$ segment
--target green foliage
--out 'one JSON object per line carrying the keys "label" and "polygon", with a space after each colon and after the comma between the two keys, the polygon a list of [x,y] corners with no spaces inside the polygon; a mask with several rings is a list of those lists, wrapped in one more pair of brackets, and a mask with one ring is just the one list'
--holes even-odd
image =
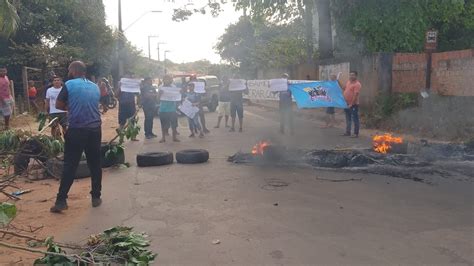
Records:
{"label": "green foliage", "polygon": [[239,67],[243,76],[250,77],[254,76],[257,68],[264,67],[287,67],[298,64],[306,57],[303,27],[302,20],[295,20],[287,25],[280,25],[266,21],[262,18],[258,19],[251,19],[247,17],[242,17],[238,22],[229,26],[226,31],[220,38],[215,48],[222,57],[233,65]]}
{"label": "green foliage", "polygon": [[368,112],[366,122],[367,126],[372,127],[376,127],[386,120],[399,111],[407,108],[416,106],[418,102],[418,93],[398,93],[400,94],[384,95],[377,97],[374,107]]}
{"label": "green foliage", "polygon": [[105,158],[108,160],[114,160],[124,153],[124,146],[121,144],[109,144],[107,148],[107,150],[105,154]]}
{"label": "green foliage", "polygon": [[355,36],[364,41],[368,50],[372,52],[419,52],[423,50],[426,29],[434,28],[439,31],[439,50],[446,50],[468,48],[472,48],[474,43],[474,0],[468,0],[354,0],[350,1],[342,0],[333,0],[333,11],[335,15],[336,21]]}
{"label": "green foliage", "polygon": [[[59,265],[66,266],[81,265],[75,260],[65,256],[55,255],[46,255],[42,258],[37,259],[34,261],[34,265]],[[60,254],[65,254],[67,253],[63,250],[54,242],[52,237],[48,237],[50,238],[47,238],[44,244],[47,248],[47,252],[50,252]]]}
{"label": "green foliage", "polygon": [[116,39],[112,31],[105,23],[105,11],[102,1],[94,0],[30,0],[28,1],[14,1],[14,5],[17,10],[21,22],[14,36],[6,42],[4,40],[0,42],[0,60],[12,67],[20,65],[26,65],[39,68],[65,67],[70,61],[80,59],[86,62],[94,74],[108,74],[111,68]]}
{"label": "green foliage", "polygon": [[44,112],[39,112],[41,113],[38,113],[36,121],[39,123],[38,130],[39,131],[41,131],[44,127],[46,124],[48,118],[48,114]]}
{"label": "green foliage", "polygon": [[12,5],[9,0],[0,0],[0,36],[6,37],[7,38],[14,34],[17,30],[20,19],[17,13],[16,7]]}
{"label": "green foliage", "polygon": [[120,258],[118,263],[130,263],[133,265],[147,265],[155,260],[156,254],[155,254],[147,249],[150,243],[150,241],[146,239],[148,235],[133,232],[131,227],[116,226],[110,229],[106,230],[101,234],[97,236],[91,236],[89,239],[90,248],[96,250],[94,251],[100,254],[111,254]]}
{"label": "green foliage", "polygon": [[138,116],[134,116],[134,117],[128,119],[128,122],[126,127],[124,128],[123,133],[128,140],[132,139],[136,139],[140,131],[140,127],[138,124]]}
{"label": "green foliage", "polygon": [[62,140],[58,140],[50,136],[46,135],[33,135],[29,132],[21,130],[8,130],[0,133],[0,153],[17,153],[21,146],[29,141],[34,140],[38,142],[42,147],[42,153],[50,157],[54,157],[58,155],[64,151],[64,144]]}
{"label": "green foliage", "polygon": [[28,137],[31,135],[24,131],[7,130],[0,133],[0,152],[5,153],[12,152],[16,152],[19,148],[21,144],[21,143],[25,142]]}
{"label": "green foliage", "polygon": [[[87,245],[83,248],[82,253],[76,256],[77,260],[70,257],[61,256],[52,254],[46,255],[42,258],[35,261],[35,265],[39,265],[43,264],[50,265],[87,265],[83,262],[79,261],[79,258],[84,261],[91,261],[96,264],[109,265],[114,265],[118,264],[125,265],[148,265],[153,262],[157,255],[148,249],[150,242],[145,234],[135,232],[129,227],[118,226],[107,230],[100,234],[88,236]],[[49,252],[67,254],[54,242],[52,238],[48,238],[45,243]]]}
{"label": "green foliage", "polygon": [[10,203],[4,202],[0,204],[0,226],[3,227],[7,226],[13,219],[16,215],[17,209],[15,205]]}

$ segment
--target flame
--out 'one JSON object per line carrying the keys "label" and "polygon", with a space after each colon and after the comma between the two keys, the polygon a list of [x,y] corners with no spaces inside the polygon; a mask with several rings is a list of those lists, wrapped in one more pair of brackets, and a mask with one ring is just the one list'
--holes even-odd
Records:
{"label": "flame", "polygon": [[252,151],[251,150],[252,155],[263,155],[264,149],[271,144],[267,141],[261,141],[259,142],[253,146]]}
{"label": "flame", "polygon": [[398,143],[403,143],[403,139],[400,137],[394,137],[390,134],[386,134],[382,135],[375,135],[373,138],[373,145],[374,151],[385,154],[392,148],[391,144]]}

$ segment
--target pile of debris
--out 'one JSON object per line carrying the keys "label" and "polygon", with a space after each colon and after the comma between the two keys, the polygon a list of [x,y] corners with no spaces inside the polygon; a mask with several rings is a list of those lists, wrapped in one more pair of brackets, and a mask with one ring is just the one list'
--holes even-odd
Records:
{"label": "pile of debris", "polygon": [[[433,183],[427,176],[433,176],[454,178],[458,180],[471,180],[474,176],[474,149],[465,144],[442,144],[438,143],[432,144],[424,140],[419,143],[407,143],[397,140],[393,142],[376,141],[374,136],[374,147],[370,149],[350,149],[316,150],[290,149],[282,146],[272,145],[267,141],[257,143],[250,154],[239,152],[229,157],[227,161],[235,163],[247,163],[263,165],[300,166],[331,170],[378,174],[408,179],[428,183]],[[389,145],[384,147],[380,145]]]}

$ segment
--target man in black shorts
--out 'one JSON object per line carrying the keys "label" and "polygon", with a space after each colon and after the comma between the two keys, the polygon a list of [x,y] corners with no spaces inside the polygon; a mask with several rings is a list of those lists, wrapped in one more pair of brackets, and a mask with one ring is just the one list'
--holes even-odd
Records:
{"label": "man in black shorts", "polygon": [[50,120],[57,118],[57,122],[51,129],[51,133],[53,137],[57,138],[61,136],[59,125],[62,127],[63,134],[66,132],[68,123],[67,118],[67,111],[61,110],[56,108],[56,100],[58,96],[62,89],[62,79],[57,76],[53,76],[53,86],[47,89],[45,100],[45,105],[49,114]]}
{"label": "man in black shorts", "polygon": [[170,127],[172,131],[172,138],[174,142],[179,142],[177,130],[178,122],[177,111],[177,107],[178,101],[163,100],[164,91],[169,89],[176,91],[176,87],[172,84],[173,80],[172,76],[166,74],[163,79],[163,86],[159,89],[160,103],[159,112],[160,116],[160,120],[162,132],[162,139],[158,142],[163,143],[166,141],[166,136]]}
{"label": "man in black shorts", "polygon": [[238,116],[239,120],[239,132],[243,132],[243,93],[248,94],[249,92],[247,87],[245,90],[241,91],[230,91],[230,108],[231,118],[232,122],[230,132],[235,132],[235,124],[236,116]]}

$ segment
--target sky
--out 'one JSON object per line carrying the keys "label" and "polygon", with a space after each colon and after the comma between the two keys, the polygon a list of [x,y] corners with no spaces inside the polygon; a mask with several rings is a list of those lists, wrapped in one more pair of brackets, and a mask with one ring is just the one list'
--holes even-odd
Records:
{"label": "sky", "polygon": [[[158,58],[157,45],[159,41],[167,44],[160,44],[160,60],[164,60],[164,51],[169,50],[165,57],[177,63],[190,62],[206,59],[214,63],[219,63],[221,59],[214,49],[219,37],[224,33],[226,28],[232,23],[236,22],[243,12],[235,11],[231,4],[227,4],[223,6],[224,10],[218,17],[214,18],[208,13],[205,15],[199,14],[195,14],[185,21],[181,22],[174,22],[171,18],[173,13],[173,9],[181,7],[188,4],[187,9],[200,8],[206,4],[208,0],[175,0],[174,2],[165,0],[122,0],[122,27],[128,40],[140,50],[144,56],[148,56],[148,36],[154,36],[158,34],[159,38],[150,38],[151,56],[154,60]],[[106,23],[114,28],[118,28],[118,0],[103,0],[105,6],[106,16]],[[138,17],[142,17],[137,22],[130,26]],[[163,11],[160,13],[153,13],[149,11]]]}

